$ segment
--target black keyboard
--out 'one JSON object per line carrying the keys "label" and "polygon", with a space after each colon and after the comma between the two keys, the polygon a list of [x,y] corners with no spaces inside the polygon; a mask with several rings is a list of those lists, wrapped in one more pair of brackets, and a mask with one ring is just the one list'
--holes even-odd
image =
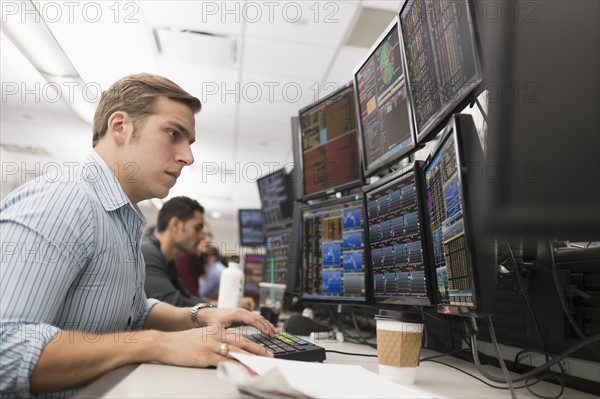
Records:
{"label": "black keyboard", "polygon": [[245,336],[255,342],[264,346],[274,354],[275,358],[304,361],[316,361],[321,362],[326,359],[325,349],[317,345],[313,344],[298,337],[284,332],[282,332],[272,337],[262,334],[250,334]]}

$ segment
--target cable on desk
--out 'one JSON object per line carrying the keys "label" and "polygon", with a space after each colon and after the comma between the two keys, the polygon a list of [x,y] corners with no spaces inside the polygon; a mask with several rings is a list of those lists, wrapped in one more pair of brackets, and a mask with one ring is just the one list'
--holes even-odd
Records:
{"label": "cable on desk", "polygon": [[377,358],[377,355],[365,354],[355,353],[338,351],[336,350],[325,350],[326,353],[335,353],[345,355],[356,356],[369,357],[373,357]]}
{"label": "cable on desk", "polygon": [[[538,374],[545,371],[549,370],[549,368],[555,364],[557,364],[561,370],[561,374],[564,379],[564,369],[560,362],[574,352],[578,351],[584,347],[600,340],[600,335],[595,335],[579,342],[553,358],[549,361],[525,374],[512,379],[513,382],[527,381]],[[480,372],[487,378],[496,382],[505,383],[505,381],[488,373],[480,364],[476,347],[476,338],[474,335],[471,340],[474,342],[473,349],[473,358]]]}
{"label": "cable on desk", "polygon": [[[513,265],[513,270],[519,284],[525,300],[528,309],[533,319],[536,331],[541,341],[544,351],[548,351],[546,343],[544,338],[537,318],[529,299],[529,296],[519,270],[513,251],[507,238],[504,239],[504,240],[510,255],[511,260]],[[549,362],[549,358],[546,354],[546,362]],[[514,363],[513,365],[513,371],[514,369]]]}
{"label": "cable on desk", "polygon": [[463,348],[450,352],[442,354],[431,356],[421,359],[420,358],[420,362],[430,361],[437,358],[449,356],[462,352],[468,351],[472,350],[469,348]]}
{"label": "cable on desk", "polygon": [[366,340],[362,335],[358,326],[354,312],[353,308],[352,310],[351,308],[351,317],[355,328],[360,338],[360,339],[364,344],[369,345],[369,344]]}
{"label": "cable on desk", "polygon": [[[508,387],[494,385],[476,376],[457,367],[440,361],[434,360],[425,360],[425,359],[421,361],[428,361],[442,365],[451,368],[469,376],[488,386],[492,388],[503,390],[508,390]],[[531,390],[530,388],[535,385],[544,380],[543,378],[539,378],[536,382],[531,383],[527,383],[523,385],[514,387],[514,389],[521,389],[526,388],[531,393],[535,396],[544,399],[557,399],[563,394],[565,386],[561,385],[561,390],[557,395],[553,396],[545,396],[537,393]],[[532,379],[538,377],[533,377]]]}
{"label": "cable on desk", "polygon": [[[539,397],[545,399],[558,399],[564,392],[565,386],[564,379],[557,376],[548,374],[537,379],[538,380],[531,384],[529,382],[532,378],[526,380],[525,386],[529,392],[533,394],[534,396]],[[554,396],[550,397],[544,396],[533,391],[531,387],[539,382],[547,380],[553,378],[555,378],[558,382],[558,384],[561,388],[558,394]]]}
{"label": "cable on desk", "polygon": [[488,321],[490,329],[490,333],[494,347],[496,351],[499,362],[506,379],[511,396],[514,399],[516,399],[516,394],[512,382],[502,355],[497,341],[491,316],[488,316]]}
{"label": "cable on desk", "polygon": [[[329,316],[333,321],[336,327],[344,336],[345,341],[369,346],[376,349],[377,346],[367,341],[369,339],[375,337],[375,333],[373,333],[367,337],[363,336],[356,320],[356,317],[354,313],[355,308],[349,307],[351,311],[352,321],[357,332],[358,336],[349,334],[347,330],[344,327],[344,321],[335,313],[331,307],[326,308],[330,314]],[[368,312],[361,312],[366,314]]]}
{"label": "cable on desk", "polygon": [[[513,370],[518,372],[517,369],[518,364],[519,365],[521,356],[526,353],[536,353],[540,354],[545,355],[547,363],[552,355],[551,354],[551,353],[544,351],[533,349],[525,349],[516,353],[513,362]],[[563,365],[559,363],[560,367]]]}

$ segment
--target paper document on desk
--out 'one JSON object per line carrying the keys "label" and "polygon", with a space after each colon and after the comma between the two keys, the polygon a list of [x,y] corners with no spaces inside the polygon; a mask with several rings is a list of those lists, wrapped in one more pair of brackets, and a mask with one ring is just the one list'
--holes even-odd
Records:
{"label": "paper document on desk", "polygon": [[252,376],[244,366],[231,362],[220,363],[218,367],[218,374],[220,378],[224,378],[235,384],[240,391],[262,398],[376,398],[412,398],[427,397],[425,394],[409,386],[400,385],[383,378],[357,365],[343,365],[315,363],[269,358],[230,352],[230,355],[255,372],[257,376]]}

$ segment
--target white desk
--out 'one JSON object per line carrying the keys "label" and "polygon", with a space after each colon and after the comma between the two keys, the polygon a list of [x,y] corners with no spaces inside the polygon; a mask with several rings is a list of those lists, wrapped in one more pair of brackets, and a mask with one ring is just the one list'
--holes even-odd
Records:
{"label": "white desk", "polygon": [[[169,366],[157,364],[142,364],[122,367],[107,374],[80,391],[78,398],[199,398],[243,398],[248,396],[239,393],[236,388],[227,382],[218,378],[215,369],[198,369]],[[418,367],[414,388],[421,390],[431,397],[464,398],[510,398],[510,391],[494,389],[462,373],[445,366],[431,362],[424,362]],[[377,359],[373,358],[327,353],[327,363],[348,364],[358,364],[373,372],[377,372]],[[316,342],[327,349],[353,353],[376,354],[375,350],[366,346],[349,343],[340,343],[327,341]],[[451,357],[436,359],[458,367],[486,380],[478,372],[473,364]],[[558,386],[542,382],[532,387],[536,392],[549,396],[555,395],[560,391]],[[566,388],[561,398],[597,398],[599,397]],[[518,389],[517,398],[536,398],[526,389]],[[502,376],[501,369],[491,368],[495,375]],[[423,357],[437,354],[424,349]],[[522,382],[514,385],[521,386]]]}

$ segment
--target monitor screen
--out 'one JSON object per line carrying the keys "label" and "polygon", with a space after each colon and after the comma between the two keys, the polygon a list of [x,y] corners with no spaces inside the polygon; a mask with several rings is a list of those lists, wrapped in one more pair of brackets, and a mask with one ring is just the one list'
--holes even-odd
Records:
{"label": "monitor screen", "polygon": [[293,188],[293,184],[283,168],[262,177],[257,181],[262,208],[264,230],[267,231],[289,226],[292,221],[292,214],[294,197]]}
{"label": "monitor screen", "polygon": [[381,36],[370,51],[368,56],[354,71],[354,76],[359,116],[359,126],[363,167],[367,176],[396,161],[413,150],[415,146],[404,74],[401,47],[399,43],[398,20],[394,19]]}
{"label": "monitor screen", "polygon": [[239,209],[239,220],[240,242],[241,246],[259,245],[263,245],[264,241],[262,211],[259,209]]}
{"label": "monitor screen", "polygon": [[244,257],[244,274],[245,278],[244,285],[244,293],[247,295],[257,295],[259,291],[259,283],[263,281],[263,266],[264,260],[263,256],[259,255],[254,255],[246,254]]}
{"label": "monitor screen", "polygon": [[419,162],[408,169],[400,171],[365,188],[365,196],[367,212],[373,293],[374,300],[379,303],[414,305],[430,305],[434,303],[432,299],[432,289],[435,280],[432,272],[429,246],[424,214],[426,210],[421,172],[421,163]]}
{"label": "monitor screen", "polygon": [[425,188],[430,237],[433,248],[434,265],[437,279],[437,290],[439,297],[438,311],[453,314],[467,314],[484,315],[492,311],[495,292],[495,244],[479,234],[474,234],[473,216],[479,213],[472,209],[469,189],[473,189],[477,180],[473,176],[469,176],[467,168],[481,163],[483,156],[479,140],[471,116],[461,115],[452,118],[444,131],[439,143],[428,159],[425,166]]}
{"label": "monitor screen", "polygon": [[347,302],[359,302],[363,303],[367,301],[367,280],[365,262],[364,206],[362,197],[353,196],[314,205],[309,205],[302,209],[302,270],[301,301],[332,302],[336,303]]}
{"label": "monitor screen", "polygon": [[288,229],[266,233],[266,251],[264,267],[263,269],[264,281],[268,282],[272,282],[280,284],[287,284],[288,264],[288,252],[290,244],[290,230]]}
{"label": "monitor screen", "polygon": [[482,79],[470,8],[468,0],[439,0],[433,1],[407,0],[400,11],[400,28],[407,68],[407,80],[411,95],[412,108],[418,142],[424,141],[429,134],[438,132],[444,121],[478,85]]}
{"label": "monitor screen", "polygon": [[361,177],[356,125],[356,110],[352,84],[347,84],[336,92],[321,100],[299,111],[301,143],[302,150],[303,190],[305,199],[315,198],[329,192],[360,185]]}

